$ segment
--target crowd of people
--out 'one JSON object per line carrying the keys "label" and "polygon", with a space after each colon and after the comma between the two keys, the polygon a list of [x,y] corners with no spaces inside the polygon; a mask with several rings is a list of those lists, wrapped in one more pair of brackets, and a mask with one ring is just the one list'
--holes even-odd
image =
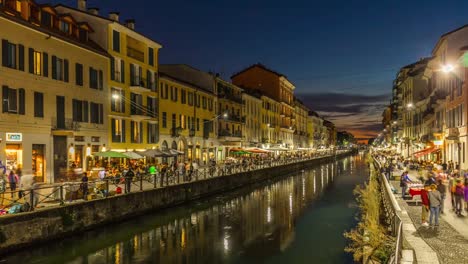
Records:
{"label": "crowd of people", "polygon": [[[382,165],[381,170],[388,180],[392,180],[394,176],[400,176],[399,185],[401,188],[401,198],[406,199],[408,195],[413,196],[420,195],[421,199],[421,218],[423,226],[438,226],[440,214],[452,213],[458,216],[464,216],[464,210],[468,216],[468,172],[463,174],[460,170],[459,163],[450,161],[446,162],[435,162],[424,160],[418,160],[406,159],[393,153],[382,153],[377,156]],[[451,208],[445,208],[445,203],[446,199],[450,199]],[[409,171],[413,171],[417,172],[417,177],[410,175]]]}

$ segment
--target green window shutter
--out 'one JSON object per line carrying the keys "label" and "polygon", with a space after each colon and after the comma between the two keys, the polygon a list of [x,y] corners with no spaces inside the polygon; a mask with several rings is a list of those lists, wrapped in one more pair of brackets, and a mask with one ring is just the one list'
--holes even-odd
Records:
{"label": "green window shutter", "polygon": [[115,61],[114,57],[111,57],[110,60],[110,68],[111,74],[110,72],[111,80],[115,80]]}
{"label": "green window shutter", "polygon": [[125,83],[125,64],[123,60],[121,60],[121,82],[124,83]]}
{"label": "green window shutter", "polygon": [[29,73],[34,73],[34,49],[30,48],[29,48],[28,52],[29,62]]}
{"label": "green window shutter", "polygon": [[18,61],[19,59],[18,68],[19,70],[24,71],[24,46],[20,44],[19,43],[18,50]]}
{"label": "green window shutter", "polygon": [[2,66],[7,67],[8,67],[8,40],[4,39],[2,39]]}
{"label": "green window shutter", "polygon": [[48,77],[48,54],[44,52],[43,55],[43,75],[44,77]]}
{"label": "green window shutter", "polygon": [[9,94],[9,90],[8,86],[4,86],[6,85],[2,86],[2,111],[3,113],[7,113],[8,111],[8,104]]}
{"label": "green window shutter", "polygon": [[25,115],[25,90],[23,88],[19,88],[21,89],[18,89],[19,102],[18,113],[22,115]]}
{"label": "green window shutter", "polygon": [[65,82],[69,82],[69,63],[67,59],[65,59],[64,62],[64,80]]}
{"label": "green window shutter", "polygon": [[52,79],[57,80],[57,57],[53,55],[52,58]]}

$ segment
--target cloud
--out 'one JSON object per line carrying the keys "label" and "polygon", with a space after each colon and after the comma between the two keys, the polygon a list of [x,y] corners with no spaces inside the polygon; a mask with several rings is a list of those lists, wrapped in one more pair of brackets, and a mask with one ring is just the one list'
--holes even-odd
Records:
{"label": "cloud", "polygon": [[335,123],[338,129],[350,131],[358,137],[373,137],[382,129],[381,120],[381,114],[385,107],[389,104],[390,98],[390,94],[369,95],[365,95],[341,93],[318,93],[316,94],[301,94],[297,95],[309,108],[317,112],[323,117]]}

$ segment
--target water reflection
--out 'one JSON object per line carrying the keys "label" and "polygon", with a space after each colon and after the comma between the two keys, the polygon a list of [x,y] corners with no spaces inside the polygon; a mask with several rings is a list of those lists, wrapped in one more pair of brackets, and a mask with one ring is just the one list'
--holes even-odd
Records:
{"label": "water reflection", "polygon": [[[335,180],[340,179],[338,172],[345,172],[349,166],[352,171],[354,158],[349,158],[329,164],[324,164],[314,169],[301,172],[296,175],[232,198],[220,197],[215,201],[204,202],[195,207],[186,208],[175,217],[169,213],[163,216],[158,215],[146,216],[136,221],[112,227],[104,232],[98,233],[93,244],[88,244],[89,237],[81,238],[85,243],[70,241],[62,243],[42,257],[38,257],[39,251],[21,254],[21,258],[34,258],[35,263],[111,263],[119,264],[140,263],[216,263],[246,259],[260,261],[269,256],[275,255],[287,249],[295,239],[295,229],[297,220],[306,210]],[[19,261],[19,256],[13,256],[8,260]],[[118,235],[117,231],[124,234]]]}

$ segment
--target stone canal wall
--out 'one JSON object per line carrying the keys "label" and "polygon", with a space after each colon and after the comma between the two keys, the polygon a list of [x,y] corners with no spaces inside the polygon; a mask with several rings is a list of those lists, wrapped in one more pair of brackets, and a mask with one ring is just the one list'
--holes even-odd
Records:
{"label": "stone canal wall", "polygon": [[108,198],[76,203],[14,215],[8,215],[0,217],[0,254],[49,240],[55,239],[74,234],[109,223],[116,222],[149,212],[174,206],[212,195],[226,192],[277,177],[285,176],[297,171],[323,163],[354,154],[350,152],[333,157],[324,157],[312,160],[291,164],[214,178],[156,189],[130,193]]}

